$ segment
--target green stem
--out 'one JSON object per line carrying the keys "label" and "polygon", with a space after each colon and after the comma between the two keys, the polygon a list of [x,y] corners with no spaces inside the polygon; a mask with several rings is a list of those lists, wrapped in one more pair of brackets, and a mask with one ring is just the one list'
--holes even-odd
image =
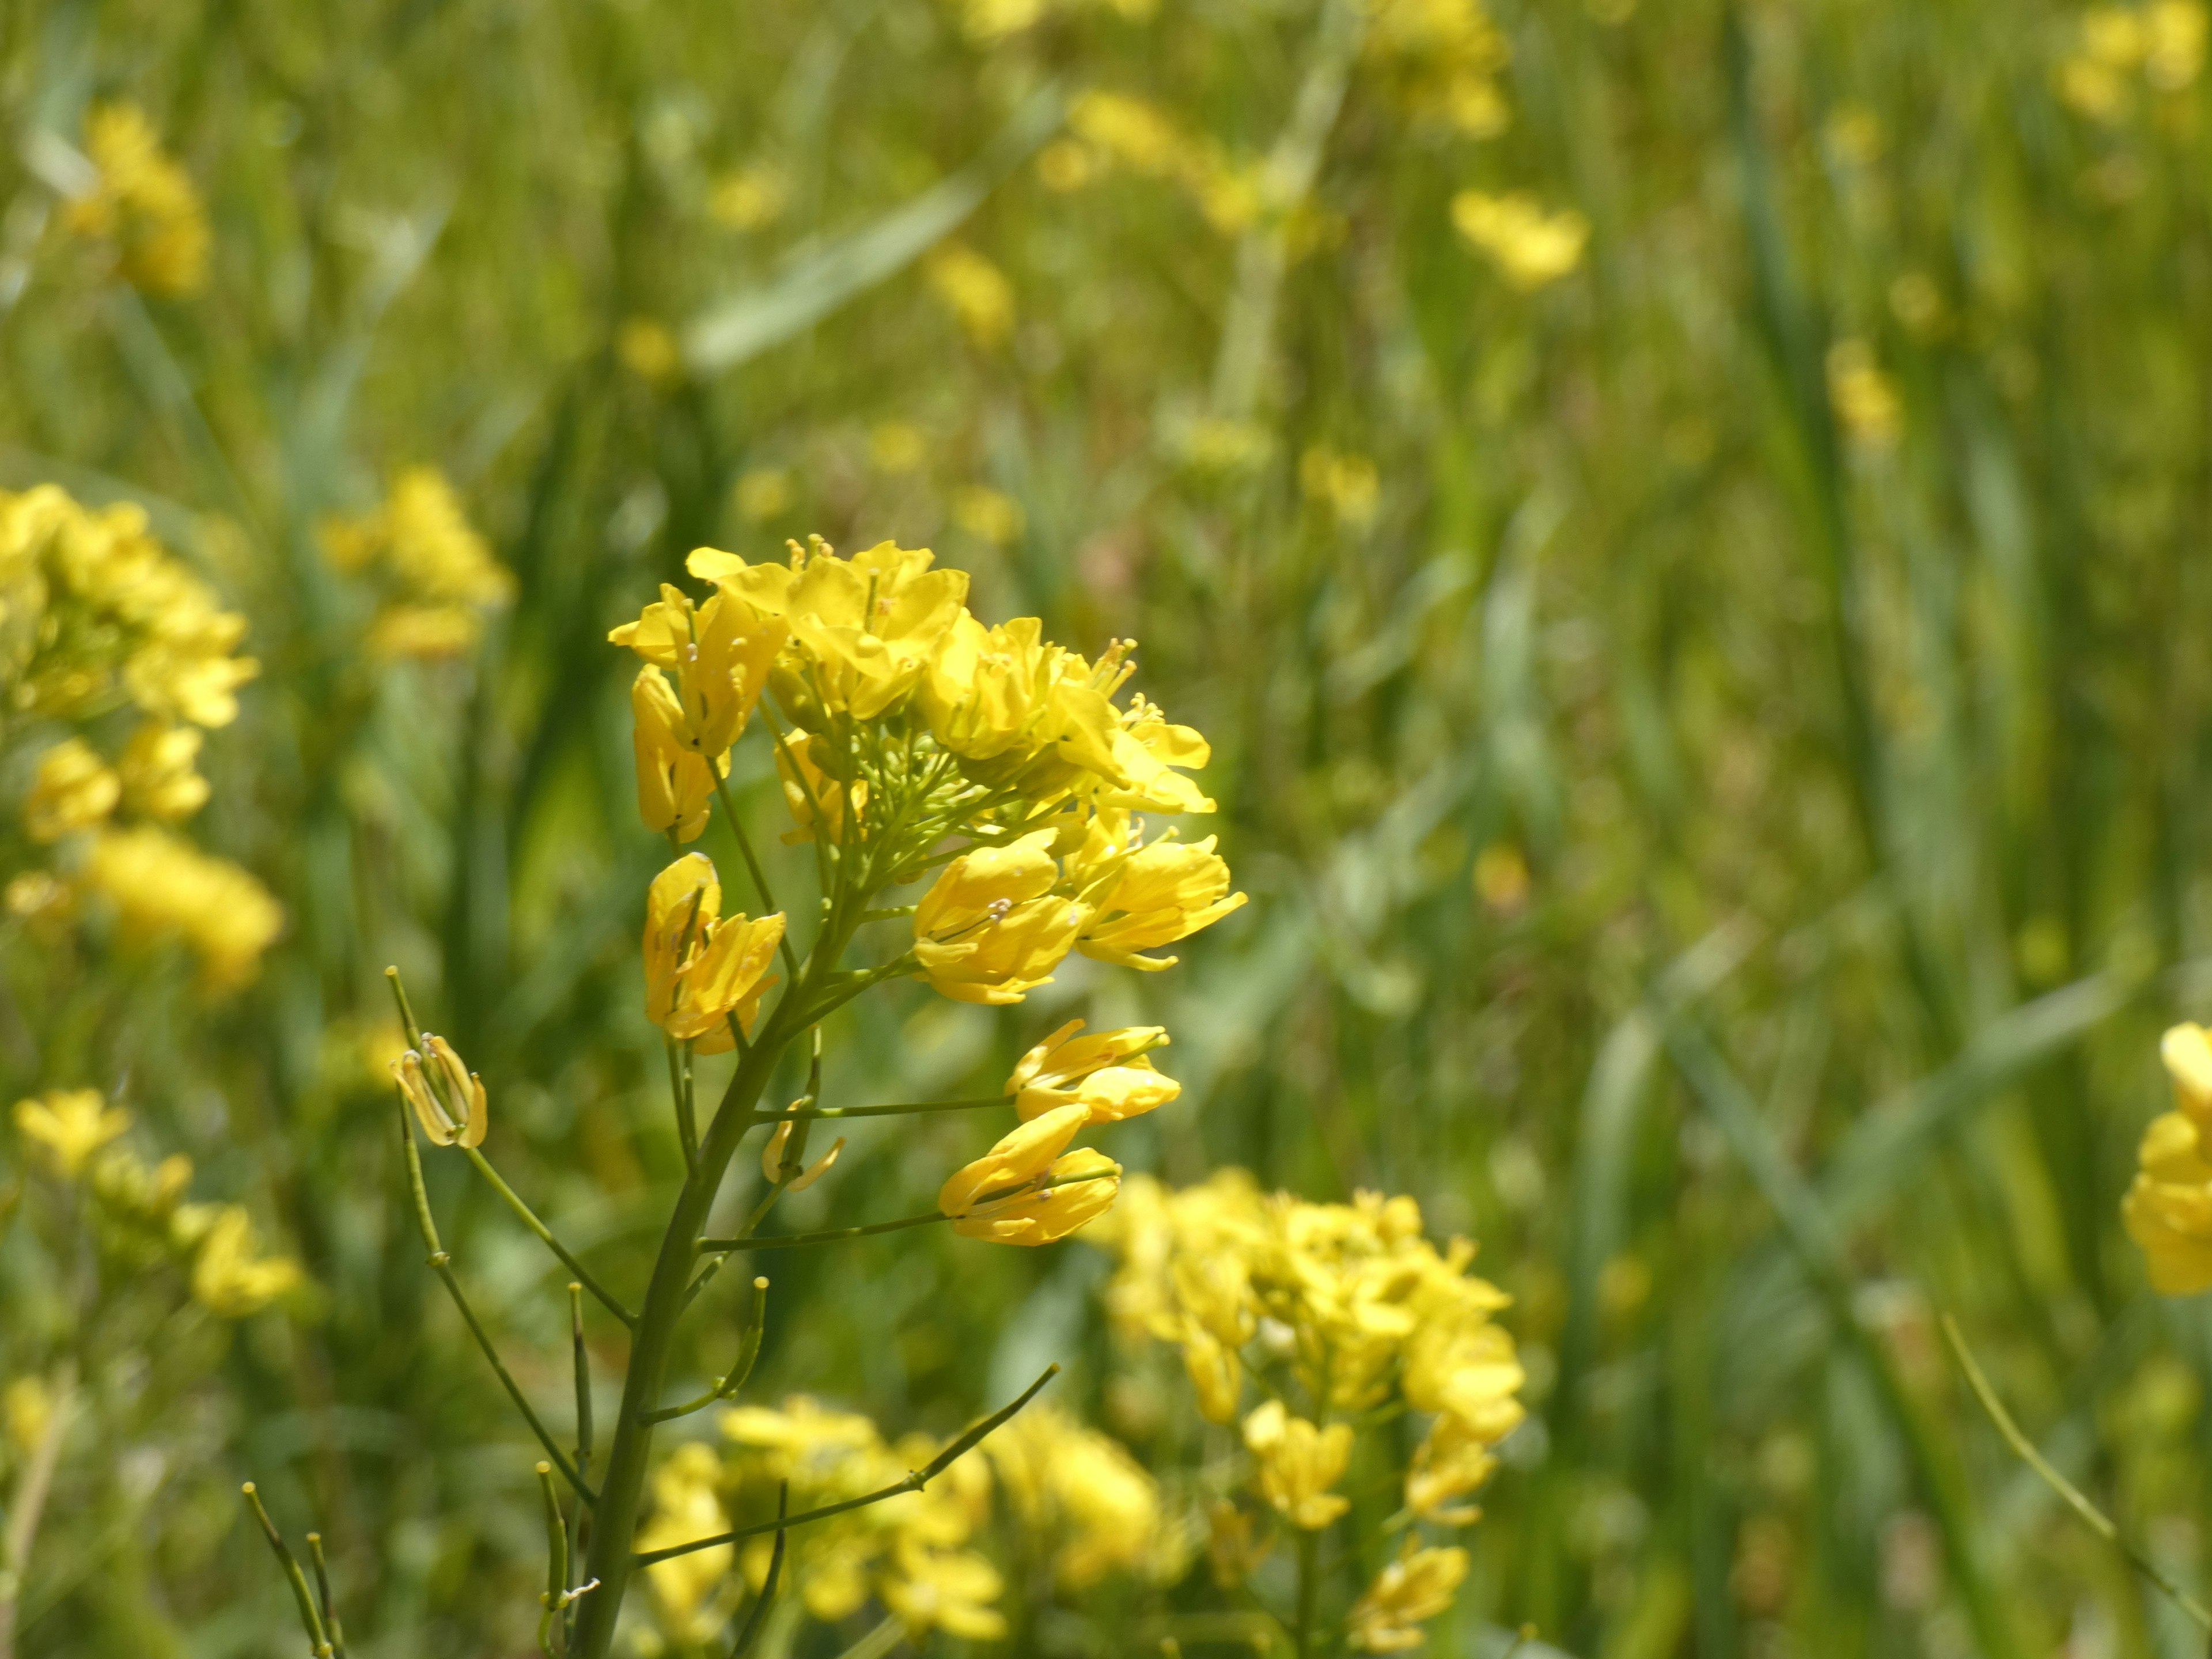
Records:
{"label": "green stem", "polygon": [[895,1231],[951,1219],[944,1212],[933,1212],[884,1222],[845,1228],[787,1235],[702,1239],[699,1248],[702,1254],[723,1253],[808,1247]]}
{"label": "green stem", "polygon": [[[728,791],[726,779],[710,764],[709,769],[720,804],[756,889],[763,914],[775,914],[782,908],[774,899],[765,872],[756,854]],[[788,972],[796,978],[800,966],[787,928],[779,945]]]}
{"label": "green stem", "polygon": [[761,1591],[732,1649],[730,1659],[746,1659],[764,1630],[767,1616],[775,1600],[787,1549],[788,1480],[779,1485],[778,1520],[774,1547]]}
{"label": "green stem", "polygon": [[741,1345],[739,1358],[730,1372],[715,1379],[708,1391],[683,1406],[663,1408],[648,1414],[649,1422],[658,1423],[692,1413],[735,1393],[749,1378],[758,1356],[763,1334],[769,1279],[758,1276],[753,1280],[754,1297],[751,1320]]}
{"label": "green stem", "polygon": [[802,1107],[787,1111],[781,1115],[792,1118],[857,1119],[977,1109],[1014,1104],[1014,1096],[1002,1094],[992,1097],[932,1103],[914,1103],[842,1108]]}
{"label": "green stem", "polygon": [[1294,1639],[1297,1659],[1309,1659],[1311,1654],[1319,1583],[1316,1561],[1319,1534],[1311,1530],[1300,1530],[1297,1541],[1297,1609]]}
{"label": "green stem", "polygon": [[321,1534],[312,1531],[306,1534],[318,1595],[320,1613],[332,1651],[332,1659],[347,1659],[346,1648],[341,1624],[331,1588]]}
{"label": "green stem", "polygon": [[242,1495],[259,1524],[292,1589],[302,1627],[318,1659],[331,1659],[333,1652],[313,1597],[300,1565],[268,1516],[253,1482],[248,1481],[241,1487]]}
{"label": "green stem", "polygon": [[672,1039],[664,1038],[664,1046],[675,1114],[687,1172],[696,1170],[698,1153],[696,1118],[692,1110],[692,1103],[685,1088],[679,1061],[678,1045]]}
{"label": "green stem", "polygon": [[599,1283],[509,1186],[477,1147],[464,1147],[470,1162],[507,1204],[520,1220],[574,1274],[577,1281],[626,1326],[635,1326],[635,1316]]}
{"label": "green stem", "polygon": [[919,1490],[1018,1413],[1059,1373],[1060,1366],[1054,1362],[1012,1402],[973,1425],[937,1455],[927,1466],[876,1492],[787,1516],[635,1556],[634,1564],[643,1566],[706,1548],[733,1543],[752,1536],[835,1516]]}

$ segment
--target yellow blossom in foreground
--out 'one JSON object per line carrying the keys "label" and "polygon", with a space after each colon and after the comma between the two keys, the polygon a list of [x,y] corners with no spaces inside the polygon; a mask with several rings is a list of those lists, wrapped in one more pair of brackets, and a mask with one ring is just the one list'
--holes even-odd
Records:
{"label": "yellow blossom in foreground", "polygon": [[1025,1532],[1051,1546],[1054,1581],[1065,1590],[1081,1591],[1115,1571],[1142,1571],[1155,1565],[1164,1526],[1158,1485],[1122,1446],[1048,1403],[1033,1406],[995,1433],[984,1445],[1012,1510]]}
{"label": "yellow blossom in foreground", "polygon": [[122,797],[122,782],[115,773],[82,738],[71,738],[46,750],[40,757],[23,811],[24,830],[32,840],[47,843],[106,823]]}
{"label": "yellow blossom in foreground", "polygon": [[2165,1295],[2191,1295],[2212,1286],[2212,1160],[2206,1159],[2196,1122],[2181,1112],[2166,1112],[2151,1121],[2139,1146],[2140,1170],[2123,1202],[2122,1215],[2127,1231],[2143,1252],[2152,1287]]}
{"label": "yellow blossom in foreground", "polygon": [[[255,1314],[298,1285],[304,1278],[296,1262],[288,1258],[258,1255],[251,1218],[241,1206],[226,1204],[205,1218],[191,1274],[192,1294],[198,1301],[221,1317],[240,1319]],[[195,1230],[196,1223],[187,1222],[187,1230]]]}
{"label": "yellow blossom in foreground", "polygon": [[1112,832],[1120,815],[1102,813],[1093,841],[1076,862],[1086,899],[1095,912],[1083,927],[1079,950],[1094,958],[1153,972],[1173,965],[1177,958],[1146,957],[1139,952],[1184,939],[1244,905],[1247,895],[1229,893],[1229,866],[1214,851],[1214,836],[1188,845],[1169,839],[1117,853]]}
{"label": "yellow blossom in foreground", "polygon": [[1026,1053],[1007,1080],[1006,1092],[1015,1097],[1018,1114],[1025,1121],[1071,1103],[1085,1106],[1092,1125],[1114,1121],[1148,1112],[1178,1097],[1181,1085],[1153,1070],[1146,1051],[1169,1042],[1164,1027],[1132,1027],[1077,1036],[1084,1023],[1079,1018],[1061,1027]]}
{"label": "yellow blossom in foreground", "polygon": [[41,1149],[55,1171],[68,1180],[78,1177],[95,1153],[125,1131],[131,1119],[128,1111],[106,1106],[104,1096],[97,1090],[56,1091],[16,1102],[12,1115],[19,1133]]}
{"label": "yellow blossom in foreground", "polygon": [[177,297],[197,292],[205,283],[210,239],[204,207],[189,176],[163,149],[150,121],[137,106],[121,103],[94,106],[85,120],[85,146],[99,175],[92,192],[69,204],[64,222],[74,234],[113,245],[117,271],[126,282],[151,294]]}
{"label": "yellow blossom in foreground", "polygon": [[695,840],[706,826],[715,787],[715,767],[727,765],[726,757],[712,761],[690,745],[683,709],[664,674],[656,666],[641,667],[632,686],[633,741],[638,807],[646,828],[661,833],[674,832],[680,842]]}
{"label": "yellow blossom in foreground", "polygon": [[105,831],[95,839],[83,872],[86,886],[107,898],[116,908],[124,943],[149,945],[173,937],[183,939],[200,959],[204,983],[210,991],[231,990],[253,978],[263,954],[282,931],[284,913],[273,897],[252,875],[232,863],[203,854],[187,843],[158,829]]}
{"label": "yellow blossom in foreground", "polygon": [[389,1069],[429,1140],[439,1147],[458,1144],[467,1149],[481,1146],[488,1130],[488,1095],[479,1075],[469,1071],[453,1047],[441,1036],[424,1032],[422,1050],[408,1049],[389,1062]]}
{"label": "yellow blossom in foreground", "polygon": [[649,665],[675,677],[673,696],[679,714],[671,728],[682,744],[718,762],[744,732],[789,632],[782,618],[758,616],[742,602],[718,593],[696,608],[681,590],[664,583],[659,600],[645,607],[638,620],[611,629],[609,641],[632,649]]}
{"label": "yellow blossom in foreground", "polygon": [[1461,234],[1488,257],[1512,286],[1526,293],[1538,289],[1570,274],[1580,263],[1589,233],[1589,222],[1579,213],[1568,209],[1551,214],[1527,193],[1515,192],[1498,197],[1475,189],[1456,194],[1451,204],[1451,219]]}
{"label": "yellow blossom in foreground", "polygon": [[1001,1243],[1037,1246],[1066,1237],[1111,1206],[1119,1188],[1120,1166],[1092,1148],[1065,1152],[1067,1145],[1089,1119],[1085,1108],[1067,1105],[1022,1125],[999,1141],[988,1154],[955,1172],[939,1190],[939,1206],[961,1235]]}
{"label": "yellow blossom in foreground", "polygon": [[1410,1543],[1400,1558],[1384,1568],[1350,1613],[1351,1642],[1360,1651],[1376,1653],[1404,1651],[1419,1646],[1425,1639],[1419,1626],[1448,1609],[1468,1569],[1468,1552],[1457,1547],[1414,1549]]}
{"label": "yellow blossom in foreground", "polygon": [[1348,1464],[1353,1437],[1350,1425],[1339,1423],[1325,1428],[1290,1414],[1279,1401],[1269,1401],[1248,1415],[1242,1431],[1245,1444],[1255,1459],[1261,1495],[1291,1525],[1312,1531],[1328,1525],[1348,1509],[1350,1500],[1328,1490],[1341,1478]]}
{"label": "yellow blossom in foreground", "polygon": [[941,246],[925,263],[924,276],[931,289],[975,344],[989,349],[1002,344],[1012,333],[1016,309],[1012,288],[1000,270],[984,256],[958,243]]}
{"label": "yellow blossom in foreground", "polygon": [[915,908],[915,957],[935,989],[957,1000],[999,1005],[1018,1002],[1029,990],[1049,981],[1050,972],[1073,946],[1091,913],[1086,906],[1052,894],[1060,872],[1048,850],[1054,833],[1045,830],[1003,848],[983,848],[951,861]]}
{"label": "yellow blossom in foreground", "polygon": [[[696,1441],[678,1446],[652,1477],[653,1514],[636,1533],[636,1547],[641,1553],[666,1548],[729,1530],[729,1523],[717,1495],[721,1468],[711,1448]],[[734,1556],[733,1547],[725,1543],[653,1563],[645,1571],[664,1617],[686,1644],[710,1640],[722,1620],[710,1607],[716,1589],[729,1575]]]}
{"label": "yellow blossom in foreground", "polygon": [[661,872],[649,888],[643,945],[648,1017],[677,1041],[692,1042],[701,1054],[725,1053],[735,1045],[729,1022],[732,1018],[749,1030],[763,993],[775,981],[763,976],[785,930],[781,914],[753,920],[741,914],[720,917],[721,889],[712,861],[695,852],[674,861]]}

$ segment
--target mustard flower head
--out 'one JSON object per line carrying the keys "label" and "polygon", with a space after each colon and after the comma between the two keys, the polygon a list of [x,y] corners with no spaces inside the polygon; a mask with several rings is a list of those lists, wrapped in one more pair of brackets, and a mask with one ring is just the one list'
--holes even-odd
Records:
{"label": "mustard flower head", "polygon": [[83,739],[73,737],[49,749],[39,760],[33,787],[22,809],[25,831],[33,842],[52,842],[70,834],[93,829],[105,823],[123,797],[122,780]]}
{"label": "mustard flower head", "polygon": [[117,275],[149,294],[174,297],[193,294],[205,283],[210,239],[204,207],[190,177],[164,150],[154,126],[141,109],[126,102],[94,106],[85,120],[85,148],[98,175],[91,191],[68,204],[63,222],[76,235],[106,245],[112,251]]}
{"label": "mustard flower head", "polygon": [[1007,1080],[1006,1092],[1016,1098],[1017,1112],[1026,1121],[1073,1103],[1085,1105],[1092,1125],[1114,1121],[1146,1113],[1178,1097],[1181,1085],[1155,1071],[1146,1052],[1170,1041],[1164,1027],[1133,1027],[1079,1036],[1084,1023],[1079,1018],[1060,1028],[1025,1054]]}
{"label": "mustard flower head", "polygon": [[1158,1483],[1121,1444],[1050,1404],[1030,1406],[984,1443],[1007,1504],[1026,1534],[1045,1541],[1051,1550],[1054,1579],[1063,1590],[1082,1591],[1117,1572],[1156,1576],[1181,1564],[1162,1550],[1166,1531]]}
{"label": "mustard flower head", "polygon": [[1331,1491],[1348,1467],[1353,1437],[1350,1425],[1338,1422],[1325,1428],[1290,1414],[1280,1401],[1269,1401],[1248,1415],[1243,1426],[1243,1438],[1255,1463],[1261,1495],[1292,1526],[1310,1531],[1326,1527],[1348,1509],[1350,1500]]}
{"label": "mustard flower head", "polygon": [[727,1053],[735,1044],[731,1022],[750,1030],[763,995],[776,981],[766,973],[784,932],[784,917],[780,914],[753,920],[740,913],[725,919],[720,915],[721,888],[712,861],[696,852],[678,859],[662,871],[649,888],[643,944],[647,1016],[672,1038],[693,1043],[700,1054]]}
{"label": "mustard flower head", "polygon": [[2171,1027],[2161,1040],[2160,1056],[2172,1080],[2176,1108],[2152,1120],[2139,1146],[2139,1170],[2121,1206],[2128,1233],[2143,1251],[2152,1286],[2162,1294],[2186,1296],[2212,1286],[2212,1161],[2201,1140],[2203,1127],[2212,1120],[2212,1040],[2202,1026],[2191,1023]]}
{"label": "mustard flower head", "polygon": [[1351,1612],[1351,1645],[1364,1653],[1402,1652],[1421,1646],[1425,1638],[1419,1626],[1449,1608],[1468,1569],[1468,1552],[1458,1547],[1417,1548],[1409,1541],[1399,1557],[1384,1568]]}
{"label": "mustard flower head", "polygon": [[260,1255],[251,1218],[240,1206],[227,1205],[208,1209],[187,1206],[194,1214],[179,1212],[186,1233],[198,1233],[197,1251],[190,1273],[193,1298],[221,1317],[240,1320],[259,1311],[302,1284],[304,1276],[297,1262],[288,1257]]}
{"label": "mustard flower head", "polygon": [[939,1206],[962,1235],[1005,1243],[1036,1245],[1054,1242],[1072,1233],[1111,1206],[1120,1183],[1120,1165],[1090,1148],[1066,1152],[1067,1145],[1090,1119],[1086,1108],[1070,1104],[1023,1124],[1000,1140],[988,1154],[956,1171],[939,1190]]}
{"label": "mustard flower head", "polygon": [[436,659],[462,655],[476,646],[488,613],[512,603],[514,580],[469,521],[459,495],[439,468],[417,465],[397,471],[383,500],[366,515],[327,520],[319,528],[326,561],[344,574],[374,574],[380,582],[380,602],[367,640],[371,654],[385,658]]}
{"label": "mustard flower head", "polygon": [[94,840],[81,877],[84,890],[104,897],[115,910],[121,939],[128,946],[147,946],[181,939],[200,960],[202,984],[212,993],[232,990],[253,978],[262,956],[283,930],[283,911],[266,889],[242,867],[203,854],[167,831],[151,826],[101,832]]}

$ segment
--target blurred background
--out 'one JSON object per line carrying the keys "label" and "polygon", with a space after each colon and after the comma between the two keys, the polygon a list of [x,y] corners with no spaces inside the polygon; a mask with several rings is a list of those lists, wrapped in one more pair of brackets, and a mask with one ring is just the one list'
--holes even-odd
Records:
{"label": "blurred background", "polygon": [[[787,536],[925,545],[972,573],[980,615],[1031,614],[1080,650],[1136,638],[1140,689],[1211,737],[1221,846],[1254,900],[1157,981],[1074,962],[1018,1011],[959,1006],[908,987],[854,1018],[828,1084],[847,1103],[994,1093],[1015,1055],[1062,1018],[1167,1024],[1182,1100],[1121,1133],[1115,1154],[1179,1183],[1231,1163],[1310,1198],[1408,1193],[1511,1294],[1532,1410],[1486,1494],[1473,1577],[1431,1650],[1468,1654],[1526,1620],[1577,1656],[2183,1655],[2203,1641],[2009,1458],[1952,1367],[1936,1322],[1952,1313],[2030,1433],[2185,1585],[2208,1565],[2204,1311],[2152,1298],[2116,1215],[2142,1124],[2163,1104],[2156,1033],[2212,1006],[2212,183],[2203,6],[1776,0],[834,0],[732,8],[684,0],[365,0],[351,6],[15,0],[0,11],[0,487],[142,504],[155,533],[244,617],[260,673],[200,757],[213,790],[190,839],[252,873],[285,917],[249,983],[210,988],[190,952],[56,925],[11,884],[0,1054],[6,1097],[94,1086],[128,1109],[144,1158],[188,1154],[195,1196],[241,1205],[302,1283],[244,1319],[169,1297],[88,1315],[25,1198],[0,1242],[0,1381],[73,1354],[99,1410],[60,1462],[16,1639],[33,1656],[292,1653],[283,1589],[235,1496],[250,1475],[288,1528],[321,1527],[360,1654],[530,1652],[542,1547],[530,1445],[420,1261],[392,1138],[386,963],[490,1084],[502,1170],[611,1280],[641,1283],[681,1159],[635,976],[641,889],[663,855],[633,811],[625,655],[603,641],[702,544],[772,558]],[[944,1434],[1060,1358],[1062,1400],[1147,1458],[1174,1379],[1118,1356],[1099,1310],[1097,1249],[992,1250],[925,1231],[781,1264],[837,1314],[769,1332],[755,1393],[803,1389]],[[430,1170],[449,1246],[527,1389],[567,1388],[564,1275],[462,1170]],[[977,1133],[957,1115],[860,1126],[833,1177],[787,1206],[793,1225],[916,1210]],[[1093,1607],[952,1652],[1132,1653],[1127,1626]],[[0,761],[11,880],[55,859],[11,825],[51,729],[10,712]],[[463,596],[410,590],[406,533],[489,559]],[[795,884],[773,770],[741,745],[737,794]],[[346,532],[367,524],[395,550],[372,567]]]}

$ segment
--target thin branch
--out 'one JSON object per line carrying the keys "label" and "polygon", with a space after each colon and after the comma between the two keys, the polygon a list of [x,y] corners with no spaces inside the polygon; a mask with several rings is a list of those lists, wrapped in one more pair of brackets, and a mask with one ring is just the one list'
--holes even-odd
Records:
{"label": "thin branch", "polygon": [[777,1115],[781,1118],[859,1119],[968,1110],[1013,1105],[1014,1096],[1001,1094],[992,1097],[929,1103],[907,1103],[842,1108],[800,1107]]}
{"label": "thin branch", "polygon": [[[710,763],[709,770],[726,820],[734,836],[765,914],[777,913],[782,908],[774,899],[765,872],[757,856],[736,810],[725,779]],[[800,966],[787,928],[778,944],[788,972],[796,977]]]}
{"label": "thin branch", "polygon": [[787,1502],[789,1484],[787,1480],[779,1484],[778,1520],[773,1551],[761,1592],[732,1648],[729,1659],[746,1659],[759,1638],[777,1593],[787,1547],[788,1531]]}
{"label": "thin branch", "polygon": [[302,1627],[318,1659],[332,1659],[334,1650],[300,1565],[269,1516],[252,1481],[243,1484],[241,1493],[260,1527],[292,1589]]}
{"label": "thin branch", "polygon": [[758,1357],[763,1334],[769,1280],[763,1276],[753,1279],[754,1296],[751,1321],[742,1340],[738,1360],[728,1374],[714,1379],[709,1389],[696,1399],[680,1406],[647,1412],[641,1419],[647,1425],[670,1420],[702,1410],[735,1393],[749,1378]]}
{"label": "thin branch", "polygon": [[974,1215],[981,1206],[1007,1198],[1027,1194],[1042,1194],[1068,1187],[1121,1177],[1122,1171],[1119,1168],[1073,1176],[1034,1187],[1024,1182],[978,1194],[963,1217],[955,1218],[940,1210],[875,1224],[791,1235],[700,1239],[696,1247],[699,1254],[722,1254],[746,1250],[799,1248],[904,1230],[939,1221],[954,1220]]}
{"label": "thin branch", "polygon": [[627,1327],[635,1328],[636,1316],[600,1284],[509,1186],[477,1148],[464,1147],[470,1162],[494,1188],[527,1228],[540,1239],[575,1276],[577,1281]]}
{"label": "thin branch", "polygon": [[306,1534],[318,1595],[320,1613],[332,1651],[332,1659],[347,1659],[345,1642],[330,1584],[321,1534],[311,1531]]}
{"label": "thin branch", "polygon": [[736,1542],[749,1537],[838,1515],[921,1488],[1023,1409],[1060,1370],[1056,1361],[1011,1403],[970,1427],[930,1461],[922,1469],[911,1472],[901,1480],[873,1492],[769,1522],[761,1523],[635,1556],[635,1564],[641,1567],[696,1551]]}
{"label": "thin branch", "polygon": [[2010,1449],[2094,1532],[2118,1550],[2135,1570],[2160,1590],[2203,1630],[2212,1633],[2212,1613],[2121,1535],[2115,1523],[2051,1464],[2017,1425],[1990,1385],[1962,1336],[1954,1318],[1948,1313],[1942,1316],[1943,1332],[1974,1395]]}

